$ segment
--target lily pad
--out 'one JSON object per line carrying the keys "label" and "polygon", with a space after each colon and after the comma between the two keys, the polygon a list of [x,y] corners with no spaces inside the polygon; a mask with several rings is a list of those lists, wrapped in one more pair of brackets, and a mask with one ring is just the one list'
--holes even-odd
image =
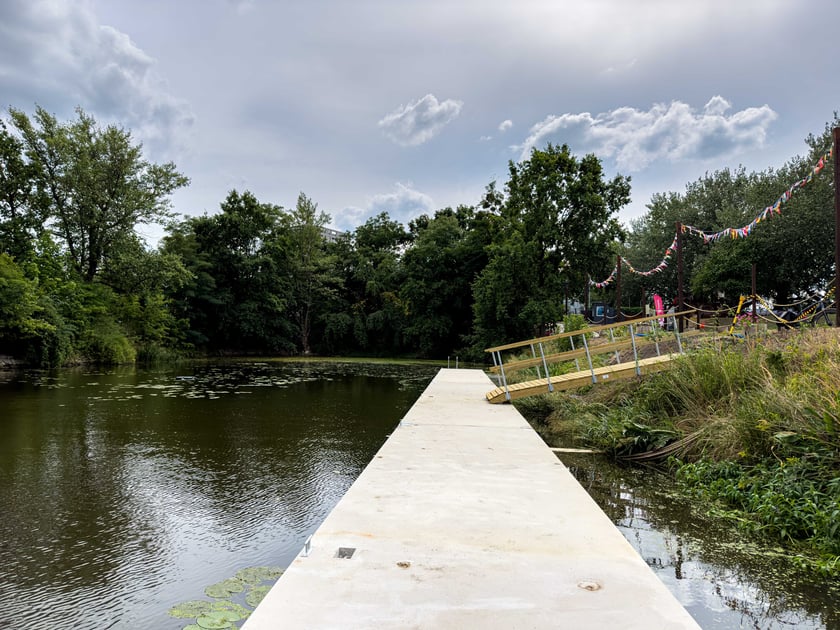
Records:
{"label": "lily pad", "polygon": [[171,617],[186,619],[195,618],[204,614],[212,610],[212,603],[205,600],[192,600],[186,602],[180,603],[170,609],[168,613]]}
{"label": "lily pad", "polygon": [[220,630],[230,628],[233,622],[240,619],[239,615],[232,611],[214,611],[202,616],[197,619],[198,626],[206,630]]}
{"label": "lily pad", "polygon": [[256,586],[250,590],[246,597],[246,602],[249,606],[256,607],[262,600],[269,591],[271,587],[269,586]]}
{"label": "lily pad", "polygon": [[258,584],[263,581],[276,579],[283,573],[283,569],[278,567],[263,566],[265,567],[249,567],[241,570],[236,573],[236,578],[246,584]]}
{"label": "lily pad", "polygon": [[209,586],[205,588],[205,594],[214,598],[226,598],[235,593],[241,593],[244,589],[244,584],[239,580],[235,578],[230,578],[220,582]]}
{"label": "lily pad", "polygon": [[229,611],[238,615],[242,620],[248,617],[252,611],[245,607],[229,600],[218,600],[211,605],[213,611]]}

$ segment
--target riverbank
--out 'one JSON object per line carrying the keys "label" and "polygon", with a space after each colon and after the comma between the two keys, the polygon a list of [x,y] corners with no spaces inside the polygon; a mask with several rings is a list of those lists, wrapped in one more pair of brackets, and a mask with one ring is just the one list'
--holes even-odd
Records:
{"label": "riverbank", "polygon": [[595,447],[619,458],[672,445],[671,457],[658,462],[679,483],[686,494],[701,499],[709,511],[794,556],[802,565],[821,573],[840,576],[840,347],[840,335],[836,329],[819,328],[749,339],[745,342],[719,341],[679,359],[674,369],[636,381],[603,385],[572,393],[527,399],[517,405],[550,445]]}

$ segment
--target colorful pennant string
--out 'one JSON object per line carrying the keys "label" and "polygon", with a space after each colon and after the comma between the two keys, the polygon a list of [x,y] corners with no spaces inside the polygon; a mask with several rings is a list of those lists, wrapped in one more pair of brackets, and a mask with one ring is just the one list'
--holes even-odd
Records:
{"label": "colorful pennant string", "polygon": [[[770,219],[774,215],[780,215],[782,206],[800,189],[807,185],[822,171],[826,164],[833,157],[833,146],[817,163],[806,177],[792,184],[777,200],[773,205],[765,208],[748,224],[739,228],[727,228],[718,232],[711,233],[692,226],[682,225],[681,229],[683,233],[688,233],[700,236],[705,244],[717,242],[725,238],[734,239],[749,237],[756,226],[763,221]],[[678,245],[678,238],[676,234],[673,241],[666,250],[663,258],[659,264],[647,271],[640,271],[634,268],[625,258],[621,257],[621,262],[628,267],[631,273],[643,276],[651,276],[662,271],[667,268],[671,255]],[[618,272],[617,264],[608,278],[601,282],[590,281],[591,285],[597,288],[603,288],[614,282]]]}

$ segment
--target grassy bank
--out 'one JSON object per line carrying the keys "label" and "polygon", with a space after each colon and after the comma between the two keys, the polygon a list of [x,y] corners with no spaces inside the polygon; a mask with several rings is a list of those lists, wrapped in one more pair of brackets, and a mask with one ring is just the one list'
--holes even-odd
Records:
{"label": "grassy bank", "polygon": [[634,381],[601,385],[577,392],[526,399],[517,404],[551,445],[596,447],[620,457],[670,446],[669,457],[660,460],[676,477],[687,492],[709,501],[709,510],[794,551],[803,553],[803,561],[824,571],[840,573],[840,333],[835,329],[819,328],[768,336],[739,343],[724,340],[681,357],[673,369]]}

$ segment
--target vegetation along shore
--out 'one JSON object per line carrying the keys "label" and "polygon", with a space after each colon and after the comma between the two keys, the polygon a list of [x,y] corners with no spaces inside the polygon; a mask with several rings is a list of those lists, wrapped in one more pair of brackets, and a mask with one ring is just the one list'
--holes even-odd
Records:
{"label": "vegetation along shore", "polygon": [[[718,341],[678,359],[674,369],[645,376],[640,382],[625,381],[516,401],[519,407],[550,445],[598,448],[619,459],[645,451],[664,452],[662,458],[652,460],[673,475],[685,492],[696,497],[705,510],[766,541],[770,548],[781,547],[798,562],[819,572],[840,576],[840,331],[834,328],[819,327],[749,338],[743,342]],[[671,443],[678,448],[661,449]]]}

